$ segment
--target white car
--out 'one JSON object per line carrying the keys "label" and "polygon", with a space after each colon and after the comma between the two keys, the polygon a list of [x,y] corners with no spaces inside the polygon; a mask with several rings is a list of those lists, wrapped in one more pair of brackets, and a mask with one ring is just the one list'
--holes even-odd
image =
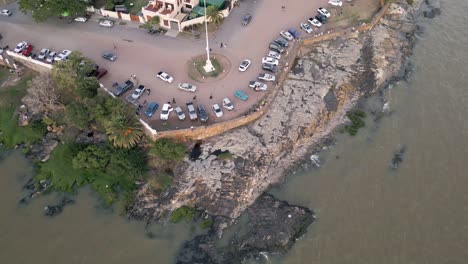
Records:
{"label": "white car", "polygon": [[68,60],[68,58],[72,52],[69,50],[63,50],[62,52],[57,55],[54,59],[56,61],[64,61]]}
{"label": "white car", "polygon": [[302,23],[301,22],[300,27],[309,34],[311,34],[313,31],[311,26],[307,23]]}
{"label": "white car", "polygon": [[330,12],[324,8],[320,7],[319,7],[317,11],[322,15],[326,16],[328,19],[331,15]]}
{"label": "white car", "polygon": [[176,107],[175,110],[176,113],[178,118],[180,119],[178,120],[185,120],[186,117],[182,109],[180,108],[182,107]]}
{"label": "white car", "polygon": [[168,103],[164,104],[161,111],[160,118],[162,120],[168,120],[169,115],[173,110],[173,109],[170,104],[166,104]]}
{"label": "white car", "polygon": [[18,43],[14,50],[14,52],[19,53],[23,51],[28,45],[29,44],[25,41],[21,41],[23,42]]}
{"label": "white car", "polygon": [[314,26],[317,27],[321,27],[322,25],[322,23],[316,19],[312,17],[313,18],[311,18],[307,21]]}
{"label": "white car", "polygon": [[261,82],[257,81],[250,81],[249,83],[249,87],[255,90],[256,91],[263,91],[267,90],[267,85]]}
{"label": "white car", "polygon": [[295,38],[294,37],[292,34],[285,30],[284,30],[280,32],[280,35],[289,41],[291,41]]}
{"label": "white car", "polygon": [[141,95],[146,91],[146,87],[143,85],[139,85],[135,90],[132,95],[132,99],[133,99],[137,100],[136,99],[140,98]]}
{"label": "white car", "polygon": [[276,65],[276,67],[279,63],[279,60],[271,57],[263,57],[262,60],[262,64],[266,64],[264,63],[269,64]]}
{"label": "white car", "polygon": [[77,22],[82,22],[83,23],[87,22],[88,19],[85,17],[76,17],[74,20]]}
{"label": "white car", "polygon": [[56,55],[57,57],[57,52],[52,51],[52,53],[51,51],[47,57],[46,61],[49,63],[53,63],[54,62]]}
{"label": "white car", "polygon": [[38,59],[42,60],[46,59],[50,52],[50,49],[44,48],[40,51],[40,52],[38,56]]}
{"label": "white car", "polygon": [[0,15],[5,16],[11,16],[12,14],[12,12],[11,11],[7,9],[4,9],[0,11]]}
{"label": "white car", "polygon": [[221,117],[223,116],[223,112],[219,105],[217,104],[215,104],[211,107],[213,107],[213,111],[214,111],[217,117]]}
{"label": "white car", "polygon": [[280,53],[276,52],[277,51],[270,50],[267,56],[267,57],[271,57],[279,60],[281,57]]}
{"label": "white car", "polygon": [[174,79],[173,78],[172,76],[167,73],[163,71],[159,71],[161,72],[158,72],[157,77],[166,82],[171,83],[172,83]]}
{"label": "white car", "polygon": [[257,78],[261,80],[267,81],[271,81],[272,82],[276,80],[275,76],[271,74],[265,73],[260,73]]}
{"label": "white car", "polygon": [[184,91],[195,92],[197,89],[197,87],[191,84],[187,83],[179,83],[178,86],[178,88]]}
{"label": "white car", "polygon": [[333,6],[340,6],[340,8],[343,4],[341,0],[330,0],[328,3]]}
{"label": "white car", "polygon": [[103,20],[99,22],[99,25],[103,27],[107,27],[109,28],[113,27],[114,23],[113,21],[109,20]]}
{"label": "white car", "polygon": [[224,98],[222,103],[223,107],[229,111],[233,110],[234,109],[234,105],[232,103],[228,98]]}
{"label": "white car", "polygon": [[251,64],[251,61],[247,59],[244,59],[240,65],[239,67],[239,71],[244,72],[248,69]]}

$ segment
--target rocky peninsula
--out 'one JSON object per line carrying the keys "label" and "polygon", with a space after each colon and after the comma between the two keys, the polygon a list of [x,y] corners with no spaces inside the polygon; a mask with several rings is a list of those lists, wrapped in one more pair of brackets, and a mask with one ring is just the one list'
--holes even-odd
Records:
{"label": "rocky peninsula", "polygon": [[[262,252],[272,253],[285,252],[267,244],[269,236],[259,235],[254,231],[249,238],[233,238],[230,244],[232,249],[213,249],[216,238],[221,236],[223,229],[232,224],[242,213],[253,214],[251,208],[256,208],[265,200],[264,192],[271,186],[278,183],[309,155],[323,146],[332,132],[340,125],[348,121],[346,114],[356,106],[360,100],[371,95],[391,82],[404,76],[408,57],[411,53],[417,28],[415,21],[421,1],[414,1],[413,6],[404,1],[395,1],[389,7],[378,23],[370,31],[358,32],[351,29],[336,39],[302,47],[286,81],[273,102],[267,114],[248,126],[207,140],[201,143],[201,155],[194,161],[187,160],[176,169],[174,178],[175,184],[163,194],[158,196],[149,193],[144,185],[140,189],[135,202],[128,212],[131,217],[151,221],[158,220],[167,213],[183,206],[191,206],[216,218],[211,235],[196,238],[186,244],[180,255],[179,263],[240,263],[245,257],[259,257]],[[313,214],[298,214],[299,219],[305,217],[309,220],[291,222],[292,228],[298,232],[287,232],[287,242],[301,235],[312,221]],[[240,242],[255,240],[256,245],[264,241],[263,245],[249,248],[249,254],[231,254]],[[229,153],[233,158],[225,159],[218,158],[220,152]],[[271,235],[276,232],[277,226],[270,228]],[[191,249],[199,254],[185,254]],[[292,243],[284,243],[283,249],[288,248]],[[256,227],[256,222],[248,225]],[[279,219],[285,214],[278,214]],[[298,210],[298,207],[287,205]]]}

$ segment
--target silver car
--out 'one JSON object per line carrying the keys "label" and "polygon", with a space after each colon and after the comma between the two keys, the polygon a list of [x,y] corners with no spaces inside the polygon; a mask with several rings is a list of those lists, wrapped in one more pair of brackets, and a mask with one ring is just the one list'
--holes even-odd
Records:
{"label": "silver car", "polygon": [[56,55],[57,57],[57,52],[52,51],[52,53],[51,51],[47,57],[46,61],[49,63],[53,63],[55,60]]}
{"label": "silver car", "polygon": [[180,108],[182,107],[177,107],[176,106],[175,111],[179,120],[185,120],[186,117],[182,109]]}
{"label": "silver car", "polygon": [[179,89],[184,91],[195,92],[197,89],[197,87],[191,84],[187,83],[179,83],[178,86]]}
{"label": "silver car", "polygon": [[38,56],[38,59],[42,60],[46,59],[50,52],[50,49],[45,48],[41,50]]}

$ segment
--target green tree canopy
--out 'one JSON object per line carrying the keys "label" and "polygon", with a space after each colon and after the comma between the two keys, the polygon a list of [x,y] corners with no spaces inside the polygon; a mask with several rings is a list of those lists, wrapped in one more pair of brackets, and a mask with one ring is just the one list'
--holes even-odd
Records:
{"label": "green tree canopy", "polygon": [[121,111],[120,113],[116,113],[111,119],[107,125],[106,129],[109,139],[115,147],[124,148],[128,149],[133,147],[139,142],[143,135],[142,125],[141,124],[136,117],[136,116],[128,112]]}
{"label": "green tree canopy", "polygon": [[223,21],[224,17],[220,10],[215,6],[210,6],[206,8],[207,17],[212,23],[219,24]]}
{"label": "green tree canopy", "polygon": [[82,79],[78,85],[77,90],[78,95],[82,98],[93,98],[97,95],[99,86],[99,82],[97,78],[91,77],[85,77],[87,78],[82,78]]}
{"label": "green tree canopy", "polygon": [[167,160],[171,160],[178,161],[183,159],[186,153],[187,149],[185,145],[180,143],[175,142],[170,139],[165,138],[161,138],[154,142],[151,151],[153,154],[163,159]]}
{"label": "green tree canopy", "polygon": [[85,149],[79,152],[73,159],[73,167],[76,169],[83,169],[92,170],[105,171],[105,170],[109,163],[111,154],[109,150],[103,147],[99,147],[95,145],[90,145]]}
{"label": "green tree canopy", "polygon": [[46,20],[51,17],[57,17],[61,16],[66,13],[73,15],[82,15],[86,13],[86,9],[87,5],[89,5],[88,1],[72,0],[19,0],[19,6],[20,10],[25,13],[32,10],[32,16],[36,22],[42,22]]}

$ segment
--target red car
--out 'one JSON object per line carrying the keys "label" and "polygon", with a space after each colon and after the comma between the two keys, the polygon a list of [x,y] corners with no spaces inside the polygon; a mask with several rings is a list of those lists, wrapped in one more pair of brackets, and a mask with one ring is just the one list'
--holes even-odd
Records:
{"label": "red car", "polygon": [[30,44],[22,51],[22,55],[27,56],[28,56],[32,53],[33,47],[34,46]]}

